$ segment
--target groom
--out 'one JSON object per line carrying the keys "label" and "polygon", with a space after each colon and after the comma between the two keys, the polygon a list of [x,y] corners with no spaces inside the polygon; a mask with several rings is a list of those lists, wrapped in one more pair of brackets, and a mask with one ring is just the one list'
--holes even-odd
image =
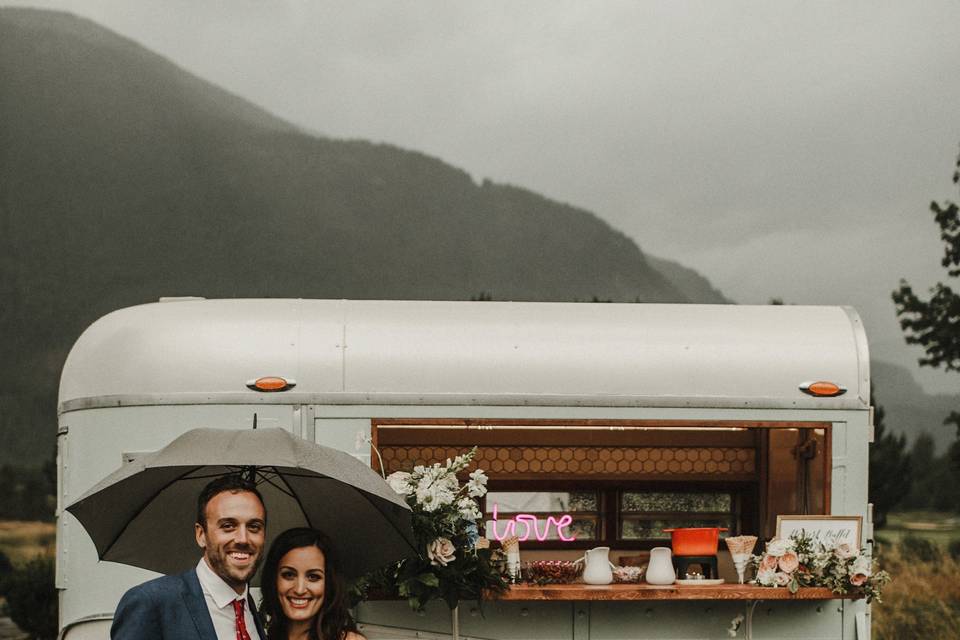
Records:
{"label": "groom", "polygon": [[161,577],[132,588],[122,598],[117,608],[111,630],[111,640],[265,640],[266,637],[247,585],[260,563],[265,537],[266,514],[262,498],[254,484],[237,474],[218,478],[207,485],[199,495],[195,532],[197,544],[203,551],[203,556],[195,568],[179,575]]}

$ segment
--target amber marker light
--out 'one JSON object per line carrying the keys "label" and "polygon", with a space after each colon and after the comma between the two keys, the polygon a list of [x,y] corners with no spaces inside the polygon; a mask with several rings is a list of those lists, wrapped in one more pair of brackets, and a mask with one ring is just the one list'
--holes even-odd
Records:
{"label": "amber marker light", "polygon": [[835,383],[827,381],[817,381],[813,382],[806,382],[800,385],[799,389],[803,392],[809,395],[819,397],[833,397],[845,394],[847,389]]}
{"label": "amber marker light", "polygon": [[293,379],[288,380],[282,377],[272,376],[267,376],[246,382],[246,386],[252,390],[262,392],[279,392],[288,390],[292,388],[297,384]]}

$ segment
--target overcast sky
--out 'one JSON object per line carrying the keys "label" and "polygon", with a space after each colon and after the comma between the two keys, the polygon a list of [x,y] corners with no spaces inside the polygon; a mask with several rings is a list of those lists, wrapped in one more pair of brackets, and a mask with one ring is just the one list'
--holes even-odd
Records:
{"label": "overcast sky", "polygon": [[[888,295],[905,276],[921,291],[942,277],[938,232],[927,209],[930,201],[959,198],[950,180],[960,143],[960,2],[596,2],[578,1],[392,2],[229,1],[41,0],[25,2],[0,3],[61,8],[92,19],[155,50],[190,71],[251,100],[305,128],[331,137],[368,139],[426,152],[481,178],[518,185],[590,210],[635,239],[644,251],[695,267],[738,303],[764,303],[774,296],[793,303],[852,304],[863,314],[874,355],[893,361],[912,363],[920,353],[904,346]],[[959,390],[960,378],[912,368],[930,390]]]}

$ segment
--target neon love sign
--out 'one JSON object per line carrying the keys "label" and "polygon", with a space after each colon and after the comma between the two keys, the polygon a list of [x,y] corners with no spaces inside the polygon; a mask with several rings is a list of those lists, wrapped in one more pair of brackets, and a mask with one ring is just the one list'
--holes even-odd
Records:
{"label": "neon love sign", "polygon": [[[564,530],[574,521],[570,514],[564,514],[558,519],[551,515],[546,518],[542,533],[539,527],[540,519],[532,514],[519,514],[510,519],[504,521],[503,533],[501,535],[498,519],[498,505],[494,504],[492,510],[493,519],[486,522],[488,538],[491,533],[497,541],[502,541],[507,538],[515,536],[521,541],[527,541],[533,534],[537,541],[545,541],[548,537],[551,525],[555,526],[560,541],[571,542],[576,540],[575,536],[566,534]],[[521,536],[517,531],[518,525],[524,525],[524,532]]]}

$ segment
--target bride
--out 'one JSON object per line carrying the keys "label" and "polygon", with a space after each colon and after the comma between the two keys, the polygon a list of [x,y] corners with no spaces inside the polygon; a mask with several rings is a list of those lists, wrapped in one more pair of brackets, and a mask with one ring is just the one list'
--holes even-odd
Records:
{"label": "bride", "polygon": [[267,617],[267,640],[366,640],[357,630],[347,606],[345,585],[338,572],[330,540],[320,531],[307,528],[294,528],[281,533],[272,544],[265,560],[261,582],[262,599],[261,612]]}

